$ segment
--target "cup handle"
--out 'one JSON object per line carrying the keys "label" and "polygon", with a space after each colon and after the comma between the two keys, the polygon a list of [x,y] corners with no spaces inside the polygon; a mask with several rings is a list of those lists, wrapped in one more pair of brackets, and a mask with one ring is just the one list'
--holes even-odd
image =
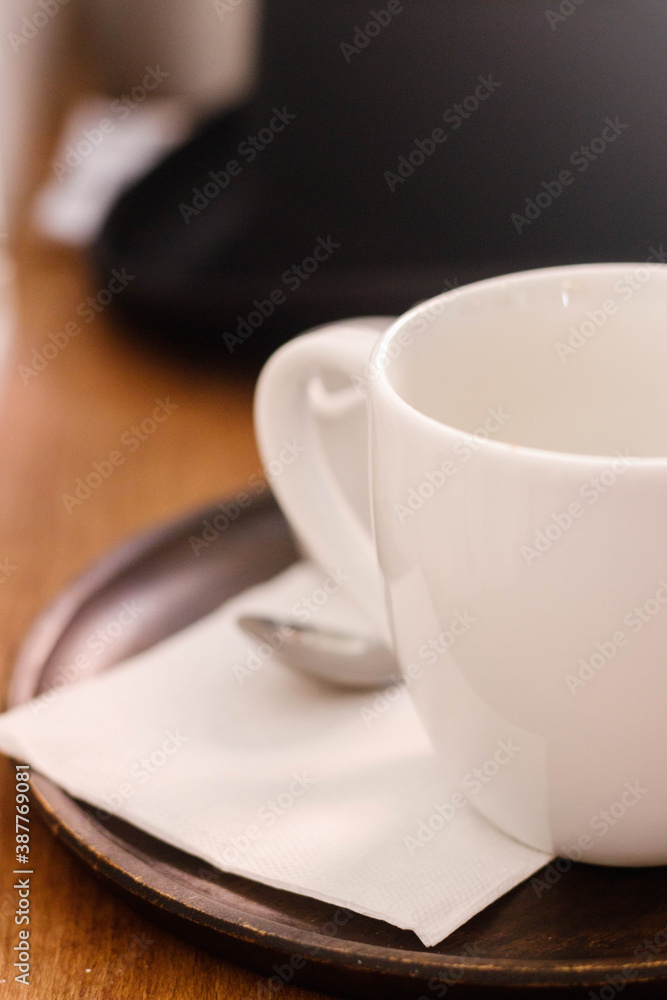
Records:
{"label": "cup handle", "polygon": [[[323,380],[351,381],[346,397],[358,405],[360,387],[365,396],[370,355],[380,336],[394,320],[388,317],[368,317],[322,327],[288,342],[269,359],[259,378],[255,399],[255,423],[261,456],[275,495],[303,545],[320,566],[332,574],[342,573],[346,576],[345,587],[368,616],[380,638],[389,641],[384,582],[379,568],[373,539],[332,470],[316,426],[315,415],[323,393]],[[303,442],[303,451],[289,464],[283,464],[279,457],[289,442]],[[340,411],[345,410],[344,393],[338,394]],[[335,407],[333,403],[327,418],[336,419]]]}

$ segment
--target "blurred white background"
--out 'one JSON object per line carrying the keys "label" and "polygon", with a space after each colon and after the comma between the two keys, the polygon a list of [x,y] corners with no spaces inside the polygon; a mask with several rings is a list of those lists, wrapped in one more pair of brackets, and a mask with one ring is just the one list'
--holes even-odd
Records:
{"label": "blurred white background", "polygon": [[[10,324],[11,274],[10,249],[28,192],[35,186],[29,165],[36,161],[36,142],[63,118],[70,91],[72,54],[82,48],[97,77],[100,94],[89,96],[63,122],[62,148],[88,108],[99,108],[112,99],[130,92],[141,83],[148,67],[159,67],[166,75],[158,93],[117,136],[76,175],[58,187],[51,176],[38,199],[36,217],[46,235],[74,243],[85,241],[103,212],[114,191],[114,154],[119,168],[117,187],[123,185],[187,132],[187,127],[208,111],[238,104],[250,94],[255,80],[259,0],[28,0],[2,0],[0,7],[0,33],[3,42],[0,81],[4,98],[0,105],[0,369],[7,352]],[[91,206],[91,191],[100,190],[100,207]],[[129,161],[123,174],[118,148]],[[136,147],[134,155],[130,150],[133,135]]]}
{"label": "blurred white background", "polygon": [[255,77],[259,0],[60,0],[2,0],[0,7],[0,32],[3,41],[0,80],[4,99],[0,108],[0,175],[2,179],[2,200],[7,219],[2,232],[11,230],[32,178],[26,173],[25,164],[31,162],[35,137],[43,133],[45,124],[61,113],[67,89],[71,47],[83,47],[107,97],[124,95],[142,82],[147,67],[159,67],[169,75],[160,87],[160,98],[178,98],[193,119],[209,110],[239,103],[251,91]]}

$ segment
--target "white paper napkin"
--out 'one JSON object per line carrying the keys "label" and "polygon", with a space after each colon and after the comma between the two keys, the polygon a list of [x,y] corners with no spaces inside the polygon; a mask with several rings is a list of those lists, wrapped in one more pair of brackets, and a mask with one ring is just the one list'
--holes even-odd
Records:
{"label": "white paper napkin", "polygon": [[[307,618],[314,624],[369,631],[358,611],[349,605],[342,590],[325,597],[323,572],[301,563],[269,583],[247,592],[206,618],[101,677],[87,679],[0,716],[0,749],[49,776],[67,791],[220,868],[280,888],[311,896],[415,931],[425,945],[433,946],[494,900],[538,870],[550,858],[502,834],[465,805],[422,846],[416,848],[417,829],[457,792],[435,757],[402,686],[380,694],[336,691],[297,675],[278,661],[270,647],[245,638],[234,622],[242,611]],[[140,605],[126,605],[113,620],[128,623],[142,613]],[[85,666],[63,665],[63,676],[85,675]]]}

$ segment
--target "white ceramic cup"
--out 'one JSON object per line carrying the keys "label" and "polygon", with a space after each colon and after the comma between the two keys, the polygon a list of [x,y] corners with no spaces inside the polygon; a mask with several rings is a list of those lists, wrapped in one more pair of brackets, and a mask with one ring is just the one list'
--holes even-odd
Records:
{"label": "white ceramic cup", "polygon": [[[267,363],[256,393],[256,422],[260,448],[278,499],[304,546],[321,566],[349,578],[346,585],[397,652],[412,698],[445,766],[478,811],[518,840],[541,849],[592,863],[636,865],[667,864],[667,268],[654,264],[596,264],[536,270],[472,284],[424,302],[397,320],[353,320],[318,329],[285,345]],[[348,431],[347,448],[331,463],[324,443],[341,421],[359,420],[358,402],[365,396],[370,406],[370,459],[366,457],[366,431]],[[364,522],[362,497],[369,463],[374,533]],[[460,805],[461,798],[438,806],[446,822]]]}

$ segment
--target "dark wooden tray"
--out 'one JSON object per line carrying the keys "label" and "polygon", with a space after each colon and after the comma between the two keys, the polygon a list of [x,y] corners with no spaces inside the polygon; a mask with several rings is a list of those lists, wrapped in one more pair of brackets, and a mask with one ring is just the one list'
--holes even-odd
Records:
{"label": "dark wooden tray", "polygon": [[[667,869],[613,869],[576,864],[561,875],[555,867],[537,876],[550,885],[539,896],[529,881],[515,888],[435,948],[425,949],[413,934],[359,915],[336,911],[337,925],[331,906],[219,872],[195,858],[169,846],[114,818],[102,823],[91,807],[68,796],[43,776],[33,776],[33,794],[52,830],[87,864],[125,894],[137,906],[193,942],[270,977],[296,955],[306,960],[291,980],[332,995],[354,998],[437,1000],[454,990],[456,998],[584,996],[610,1000],[614,996],[664,997],[667,993]],[[188,538],[201,533],[203,522],[219,512],[219,506],[199,510],[172,524],[126,543],[79,578],[36,623],[18,658],[9,699],[14,706],[49,688],[60,664],[71,661],[94,630],[108,621],[110,609],[133,597],[147,607],[137,631],[108,647],[94,669],[106,669],[207,613],[239,591],[267,579],[293,562],[297,555],[287,525],[272,499],[264,498],[248,508],[196,558]],[[645,940],[652,942],[653,952],[646,948],[635,954]]]}

